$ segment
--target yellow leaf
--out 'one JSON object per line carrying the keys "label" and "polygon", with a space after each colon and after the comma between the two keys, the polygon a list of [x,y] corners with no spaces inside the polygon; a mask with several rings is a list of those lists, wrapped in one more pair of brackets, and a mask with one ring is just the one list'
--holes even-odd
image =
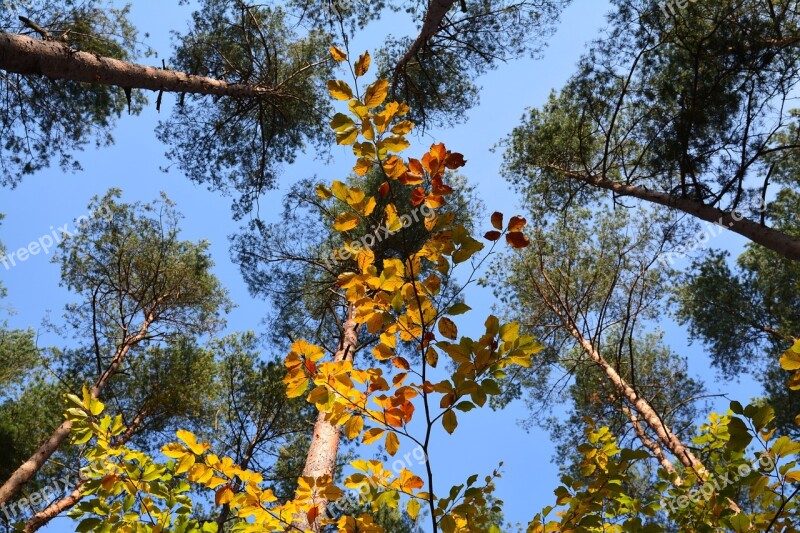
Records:
{"label": "yellow leaf", "polygon": [[418,500],[413,498],[407,503],[406,510],[407,514],[409,515],[412,520],[416,520],[420,510],[420,504]]}
{"label": "yellow leaf", "polygon": [[226,486],[221,488],[216,492],[215,497],[215,502],[217,506],[221,506],[231,502],[234,496],[234,492],[231,490],[230,486]]}
{"label": "yellow leaf", "polygon": [[349,187],[344,183],[340,181],[336,180],[332,182],[332,191],[334,196],[338,199],[342,201],[346,201],[349,193]]}
{"label": "yellow leaf", "polygon": [[331,46],[329,49],[332,57],[335,61],[340,62],[347,60],[347,55],[344,51],[337,47]]}
{"label": "yellow leaf", "polygon": [[388,80],[384,79],[379,79],[368,87],[366,90],[364,98],[364,105],[369,109],[375,108],[384,102],[388,93]]}
{"label": "yellow leaf", "polygon": [[354,67],[355,73],[357,77],[363,76],[369,69],[371,62],[371,58],[368,51],[359,57],[359,58]]}
{"label": "yellow leaf", "polygon": [[347,231],[352,229],[356,227],[359,222],[359,218],[356,214],[352,213],[343,213],[337,216],[333,226],[334,229],[338,231]]}
{"label": "yellow leaf", "polygon": [[179,461],[176,469],[174,474],[178,475],[188,471],[195,463],[195,456],[192,454],[187,454],[182,457]]}
{"label": "yellow leaf", "polygon": [[351,100],[353,97],[353,92],[349,85],[345,81],[341,80],[329,80],[327,84],[329,91],[332,97],[338,100]]}
{"label": "yellow leaf", "polygon": [[351,118],[346,115],[342,113],[336,113],[333,118],[329,124],[334,131],[338,132],[342,132],[346,130],[349,130],[355,127],[355,122]]}
{"label": "yellow leaf", "polygon": [[779,361],[781,366],[784,370],[791,371],[800,370],[800,340],[795,341],[794,345],[782,355]]}
{"label": "yellow leaf", "polygon": [[287,389],[286,393],[288,398],[297,398],[303,395],[308,387],[308,379],[303,376],[303,379],[287,384]]}
{"label": "yellow leaf", "polygon": [[442,421],[443,426],[448,433],[451,434],[454,432],[458,424],[456,414],[451,409],[444,414]]}
{"label": "yellow leaf", "polygon": [[363,213],[362,213],[365,217],[370,215],[374,210],[377,205],[377,203],[374,197],[370,197],[367,201],[363,208]]}
{"label": "yellow leaf", "polygon": [[385,447],[387,452],[390,456],[394,456],[399,449],[399,439],[394,431],[388,431],[386,437],[385,443]]}
{"label": "yellow leaf", "polygon": [[373,428],[368,430],[363,434],[362,441],[365,444],[370,444],[378,440],[383,434],[385,430],[378,428]]}
{"label": "yellow leaf", "polygon": [[386,206],[385,210],[386,218],[386,227],[392,232],[399,231],[402,227],[402,223],[398,215],[397,208],[391,203]]}
{"label": "yellow leaf", "polygon": [[352,144],[357,140],[359,131],[354,125],[352,127],[343,131],[339,132],[335,134],[337,144],[344,145],[348,145]]}
{"label": "yellow leaf", "polygon": [[458,333],[457,327],[453,321],[445,317],[442,317],[439,322],[438,325],[439,332],[445,337],[449,339],[453,340],[457,339]]}
{"label": "yellow leaf", "polygon": [[354,170],[359,176],[363,176],[374,166],[374,162],[364,157],[360,157],[357,161],[356,165],[354,166]]}
{"label": "yellow leaf", "polygon": [[391,128],[391,133],[398,135],[404,135],[410,133],[414,127],[414,123],[408,120],[404,120],[399,122]]}
{"label": "yellow leaf", "polygon": [[210,446],[210,445],[202,443],[198,443],[195,435],[191,432],[184,430],[178,430],[176,433],[177,437],[185,443],[194,454],[199,455],[206,451]]}
{"label": "yellow leaf", "polygon": [[369,268],[373,263],[375,259],[375,255],[371,250],[367,249],[362,249],[358,254],[356,260],[359,268],[362,274],[365,274]]}
{"label": "yellow leaf", "polygon": [[410,146],[409,140],[402,136],[397,135],[389,137],[378,143],[378,150],[384,149],[393,152],[400,152],[404,150]]}
{"label": "yellow leaf", "polygon": [[345,433],[348,439],[354,439],[358,437],[363,430],[364,424],[363,418],[360,416],[352,416],[344,426]]}
{"label": "yellow leaf", "polygon": [[322,184],[318,184],[316,187],[316,192],[319,197],[323,199],[330,199],[333,195],[332,191],[329,188]]}

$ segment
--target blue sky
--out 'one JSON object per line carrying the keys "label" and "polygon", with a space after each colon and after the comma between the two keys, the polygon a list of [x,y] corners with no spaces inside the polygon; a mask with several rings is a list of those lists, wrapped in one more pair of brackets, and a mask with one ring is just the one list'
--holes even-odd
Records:
{"label": "blue sky", "polygon": [[[123,116],[115,130],[116,145],[100,149],[89,148],[79,157],[85,171],[66,175],[53,168],[26,179],[14,190],[0,189],[0,213],[7,215],[0,229],[0,239],[11,252],[23,246],[85,214],[89,198],[112,187],[122,188],[124,201],[151,201],[164,190],[184,215],[184,238],[210,240],[217,273],[238,306],[229,316],[229,330],[266,330],[261,320],[268,312],[265,304],[249,296],[236,266],[230,262],[228,237],[240,228],[231,218],[230,199],[190,182],[177,169],[165,174],[158,169],[167,165],[163,147],[152,133],[159,117],[154,108],[154,97],[142,116]],[[566,11],[541,60],[525,59],[509,63],[481,78],[481,105],[469,111],[467,123],[447,130],[431,130],[409,152],[421,152],[432,142],[444,141],[449,148],[464,153],[469,163],[462,171],[475,185],[489,213],[495,209],[509,215],[519,210],[516,195],[499,175],[502,154],[489,150],[518,123],[526,107],[542,105],[551,90],[559,88],[574,71],[575,65],[589,40],[598,34],[609,6],[605,0],[576,0]],[[506,519],[524,524],[545,505],[552,505],[559,476],[550,461],[554,450],[545,431],[524,432],[516,423],[528,413],[519,402],[502,412],[476,411],[459,417],[459,427],[454,435],[438,434],[432,453],[438,491],[461,482],[473,473],[488,474],[504,460],[504,476],[497,484],[497,496],[505,501]],[[39,254],[6,271],[0,263],[0,279],[10,292],[4,303],[16,311],[10,322],[17,327],[38,326],[46,316],[59,317],[70,296],[59,284],[58,267]],[[146,42],[159,52],[159,59],[151,58],[145,61],[160,66],[160,57],[169,58],[169,30],[183,30],[191,8],[153,0],[135,0],[130,16],[141,32],[151,34]],[[279,187],[284,190],[297,180],[316,174],[323,181],[345,178],[353,157],[347,148],[335,148],[335,164],[325,167],[319,161],[303,160],[284,170]],[[687,346],[686,332],[665,319],[666,340],[677,353],[689,357],[691,372],[706,379],[710,390],[720,389],[699,346]],[[482,323],[494,303],[490,292],[473,286],[467,293],[467,303],[476,310],[458,324],[463,332]],[[353,41],[352,49],[355,53],[380,45],[380,33],[398,27],[383,21]],[[261,203],[262,212],[280,213],[283,191],[270,191]],[[744,402],[758,390],[749,382],[721,387]],[[736,235],[717,237],[712,244],[740,251],[742,240]],[[46,531],[73,531],[72,522],[58,518]],[[43,334],[41,345],[63,345],[66,341]],[[165,95],[162,113],[168,113],[175,97]],[[283,356],[265,350],[265,356]]]}

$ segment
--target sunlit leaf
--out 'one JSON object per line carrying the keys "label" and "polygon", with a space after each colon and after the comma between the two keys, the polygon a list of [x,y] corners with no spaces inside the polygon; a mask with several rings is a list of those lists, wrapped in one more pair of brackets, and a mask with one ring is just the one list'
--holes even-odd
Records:
{"label": "sunlit leaf", "polygon": [[353,92],[349,85],[345,81],[341,80],[330,80],[327,82],[327,86],[332,97],[338,100],[349,100],[353,98]]}

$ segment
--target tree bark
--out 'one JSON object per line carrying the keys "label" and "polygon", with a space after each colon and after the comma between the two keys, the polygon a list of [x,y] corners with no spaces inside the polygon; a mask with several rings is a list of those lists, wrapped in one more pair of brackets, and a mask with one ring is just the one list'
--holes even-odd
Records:
{"label": "tree bark", "polygon": [[588,356],[601,367],[617,390],[623,394],[645,422],[655,433],[661,445],[668,450],[688,469],[695,471],[700,476],[705,470],[704,466],[672,431],[645,399],[640,396],[614,368],[602,356],[586,338],[571,323],[564,324]]}
{"label": "tree bark", "polygon": [[43,75],[49,78],[121,87],[171,92],[224,96],[257,98],[275,94],[272,88],[246,84],[233,84],[220,80],[137,64],[75,50],[60,42],[34,39],[23,35],[0,32],[0,69],[19,74]]}
{"label": "tree bark", "polygon": [[[317,478],[327,475],[333,476],[335,468],[341,434],[341,428],[333,425],[326,420],[326,413],[320,412],[314,426],[312,438],[302,476]],[[358,342],[358,325],[355,321],[356,309],[353,304],[349,304],[346,318],[343,324],[343,336],[338,349],[334,356],[334,361],[352,361]],[[309,528],[316,531],[319,524],[309,524],[304,517],[297,520],[294,525],[302,530]],[[327,499],[317,498],[315,502],[321,510],[322,516],[328,503]]]}
{"label": "tree bark", "polygon": [[[705,204],[693,199],[677,197],[667,193],[649,190],[635,185],[628,185],[611,180],[570,172],[566,172],[569,176],[596,187],[611,191],[618,195],[632,197],[679,210],[705,221],[714,223],[726,228],[791,260],[800,260],[800,239],[785,234],[777,230],[762,225],[748,219],[735,220],[732,213]],[[564,169],[556,169],[564,172]]]}
{"label": "tree bark", "polygon": [[81,500],[83,496],[81,491],[84,484],[84,480],[80,480],[76,486],[70,494],[51,504],[43,510],[37,513],[25,523],[24,530],[25,533],[32,533],[44,526],[61,513],[75,506]]}
{"label": "tree bark", "polygon": [[[9,478],[0,488],[0,505],[7,503],[41,468],[45,463],[69,436],[72,423],[66,419],[35,452],[32,456],[16,469]],[[97,399],[110,378],[116,373],[130,349],[130,348],[145,338],[150,323],[146,322],[137,335],[126,340],[117,349],[109,365],[92,388],[90,392],[92,398]]]}
{"label": "tree bark", "polygon": [[401,58],[395,67],[395,72],[401,72],[406,66],[437,32],[443,21],[448,11],[453,7],[455,0],[430,0],[425,14],[420,32],[409,48]]}
{"label": "tree bark", "polygon": [[[659,443],[649,438],[641,424],[636,414],[632,412],[629,408],[623,406],[622,411],[627,416],[630,421],[635,433],[644,446],[648,449],[659,462],[665,470],[670,476],[676,473],[675,467],[666,455]],[[679,475],[674,482],[674,486],[679,486],[683,483]]]}

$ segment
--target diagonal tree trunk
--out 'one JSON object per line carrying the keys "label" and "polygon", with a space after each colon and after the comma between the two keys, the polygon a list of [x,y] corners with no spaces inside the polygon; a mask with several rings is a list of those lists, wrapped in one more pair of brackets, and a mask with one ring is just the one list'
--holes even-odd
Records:
{"label": "diagonal tree trunk", "polygon": [[[659,443],[649,438],[645,430],[642,426],[637,415],[631,411],[628,407],[623,407],[622,411],[628,418],[637,436],[642,443],[656,458],[668,474],[671,475],[676,473],[675,467],[666,455],[663,449]],[[674,486],[679,486],[683,483],[679,475],[674,482]]]}
{"label": "diagonal tree trunk", "polygon": [[[45,463],[69,436],[72,423],[66,419],[35,452],[32,456],[16,469],[9,478],[0,488],[0,505],[7,503],[42,467]],[[143,324],[139,332],[134,336],[128,338],[118,347],[109,365],[93,386],[90,392],[92,398],[97,399],[109,380],[119,369],[130,349],[146,337],[152,318]]]}
{"label": "diagonal tree trunk", "polygon": [[[316,421],[302,476],[318,478],[327,475],[333,476],[335,468],[341,434],[341,428],[333,425],[325,419],[327,414],[320,412]],[[347,315],[343,325],[343,336],[337,351],[334,356],[334,361],[352,361],[358,342],[358,325],[355,320],[356,308],[352,303],[348,304]],[[294,526],[304,530],[308,528],[318,531],[318,524],[310,524],[303,518],[295,521]],[[327,507],[328,501],[317,497],[316,502],[323,511]]]}
{"label": "diagonal tree trunk", "polygon": [[561,317],[565,327],[578,342],[585,353],[602,369],[614,386],[630,403],[638,414],[637,421],[639,416],[655,434],[659,440],[660,446],[670,451],[686,468],[695,472],[701,477],[705,469],[702,463],[669,427],[662,419],[646,399],[639,395],[605,358],[596,350],[594,346],[563,314],[559,313],[555,307],[551,305],[551,309]]}
{"label": "diagonal tree trunk", "polygon": [[690,198],[683,198],[662,192],[650,190],[638,186],[626,184],[603,178],[566,171],[562,168],[553,168],[566,173],[569,178],[579,180],[592,186],[610,191],[621,196],[628,196],[682,211],[699,219],[720,225],[791,260],[800,260],[800,239],[747,219],[736,220],[731,212],[725,211]]}
{"label": "diagonal tree trunk", "polygon": [[220,80],[137,64],[75,50],[60,42],[34,39],[23,35],[0,32],[0,69],[19,74],[43,75],[50,78],[137,89],[222,96],[258,98],[276,94],[272,88],[246,84],[232,84]]}

